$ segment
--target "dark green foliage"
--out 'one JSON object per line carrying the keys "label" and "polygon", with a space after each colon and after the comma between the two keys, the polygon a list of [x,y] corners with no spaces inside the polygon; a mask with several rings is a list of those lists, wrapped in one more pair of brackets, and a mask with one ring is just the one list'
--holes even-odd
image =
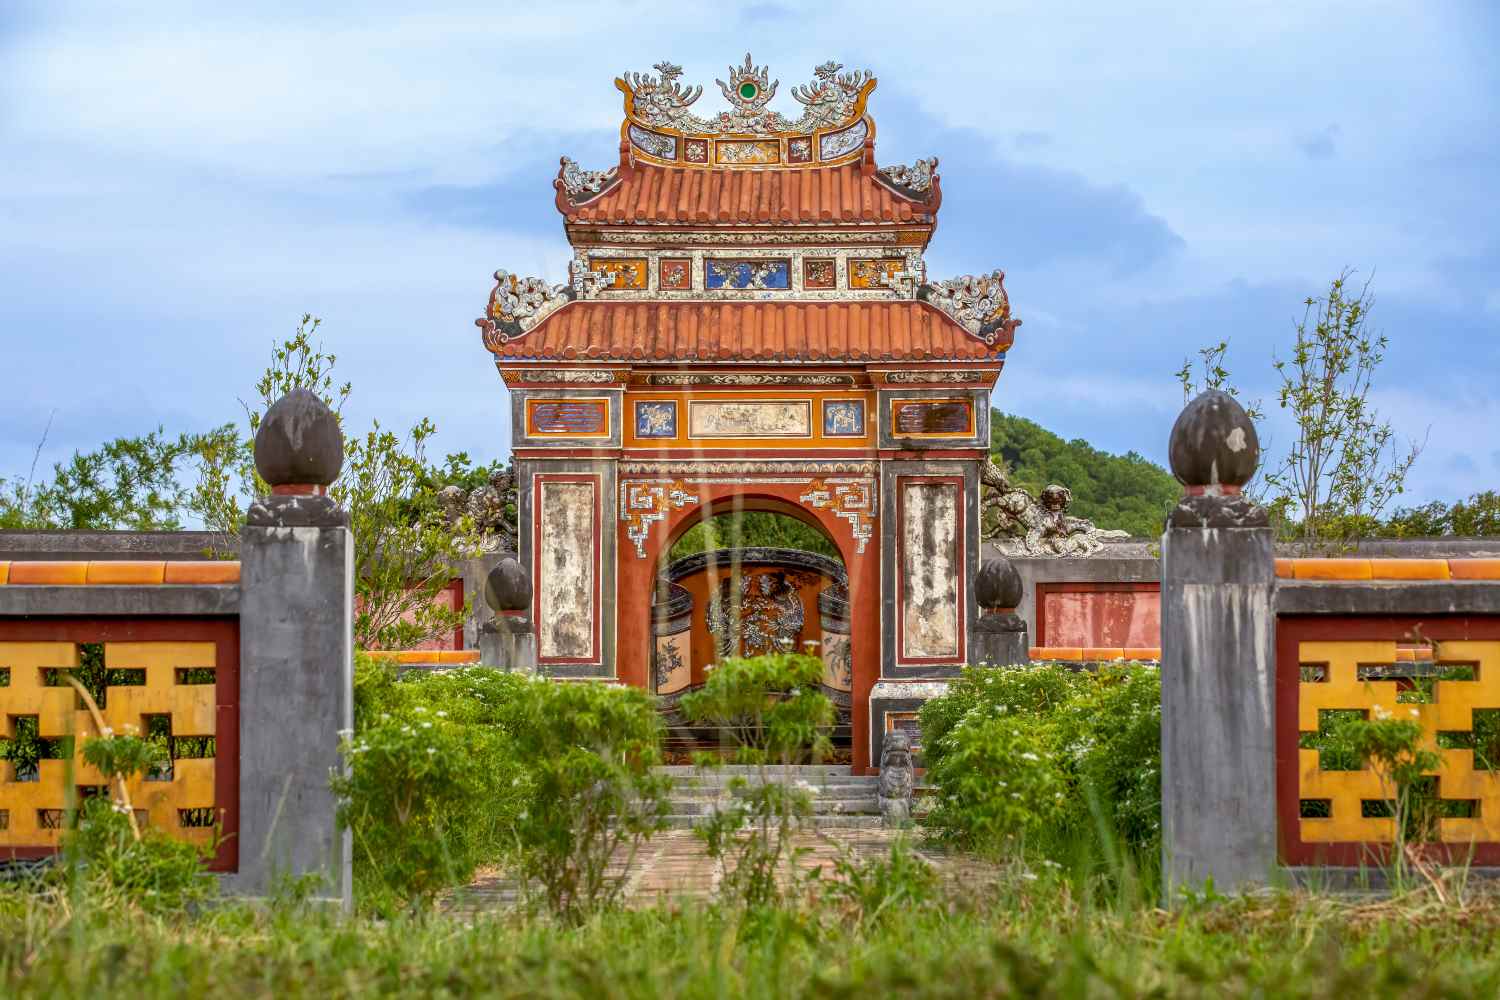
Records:
{"label": "dark green foliage", "polygon": [[672,547],[668,560],[674,560],[703,551],[744,547],[778,547],[811,552],[841,560],[839,551],[823,532],[793,517],[769,512],[750,511],[719,515],[695,525],[682,535]]}
{"label": "dark green foliage", "polygon": [[421,907],[444,889],[467,882],[479,864],[507,863],[541,886],[548,906],[566,919],[577,919],[612,899],[616,886],[606,869],[616,848],[631,848],[657,825],[665,810],[666,781],[649,770],[659,759],[661,722],[649,695],[637,689],[586,683],[557,683],[482,667],[399,676],[392,662],[358,657],[355,678],[356,728],[344,738],[349,774],[334,779],[342,821],[354,830],[357,897],[362,908],[386,913]]}
{"label": "dark green foliage", "polygon": [[1099,451],[1080,439],[1068,442],[1027,419],[993,410],[991,425],[991,453],[1002,462],[1011,483],[1037,495],[1045,486],[1055,483],[1071,489],[1074,498],[1068,513],[1093,521],[1100,529],[1126,530],[1134,537],[1159,537],[1168,512],[1181,496],[1181,487],[1170,473],[1133,451],[1122,456]]}
{"label": "dark green foliage", "polygon": [[670,779],[651,770],[660,763],[663,726],[652,697],[638,688],[592,683],[555,683],[536,679],[519,690],[515,758],[530,787],[529,802],[515,819],[519,871],[530,882],[539,885],[548,910],[568,923],[576,923],[616,900],[623,883],[610,865],[621,857],[633,858],[643,840],[659,829],[667,812]]}
{"label": "dark green foliage", "polygon": [[1154,851],[1160,835],[1160,681],[1156,669],[1135,665],[1076,672],[1061,666],[1043,666],[1015,669],[968,667],[945,696],[929,701],[922,710],[923,751],[937,798],[927,822],[939,835],[960,844],[990,853],[1025,843],[1051,854],[1096,833],[1101,814],[1111,836],[1147,856]]}
{"label": "dark green foliage", "polygon": [[829,733],[834,722],[834,707],[819,687],[825,667],[819,658],[795,652],[744,658],[730,658],[709,669],[702,688],[681,698],[680,708],[689,721],[712,724],[726,731],[740,747],[742,763],[795,763],[820,760],[830,753]]}
{"label": "dark green foliage", "polygon": [[441,890],[468,880],[479,864],[498,860],[514,845],[513,818],[524,806],[529,788],[515,752],[519,695],[530,683],[523,677],[475,667],[442,674],[414,673],[401,681],[391,661],[357,657],[355,683],[356,728],[343,741],[349,771],[333,781],[340,799],[339,820],[354,831],[356,887],[362,907],[384,912],[425,903]]}
{"label": "dark green foliage", "polygon": [[115,438],[91,452],[75,452],[67,462],[54,465],[50,479],[40,482],[0,478],[0,529],[181,530],[190,495],[183,482],[201,454],[235,437],[232,426],[227,425],[202,434],[183,434],[171,439],[159,428],[141,436]]}
{"label": "dark green foliage", "polygon": [[1437,500],[1414,508],[1399,508],[1387,521],[1364,525],[1366,537],[1392,538],[1455,537],[1500,537],[1500,492],[1486,491],[1449,505]]}
{"label": "dark green foliage", "polygon": [[[81,804],[77,826],[64,838],[65,878],[77,872],[102,899],[117,897],[152,914],[177,913],[198,902],[212,898],[218,890],[214,876],[204,870],[207,853],[195,845],[178,840],[161,831],[147,828],[138,841],[131,831],[128,815],[107,796],[101,794],[89,798]],[[90,746],[102,741],[92,740],[84,746],[86,756]]]}

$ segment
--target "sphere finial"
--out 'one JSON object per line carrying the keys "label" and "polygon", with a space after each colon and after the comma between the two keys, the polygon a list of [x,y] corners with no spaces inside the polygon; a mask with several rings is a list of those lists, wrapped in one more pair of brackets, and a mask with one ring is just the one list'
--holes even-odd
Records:
{"label": "sphere finial", "polygon": [[487,575],[484,588],[486,602],[493,611],[502,613],[529,609],[532,597],[532,587],[528,572],[514,556],[505,556]]}
{"label": "sphere finial", "polygon": [[1200,394],[1185,407],[1173,425],[1169,445],[1169,461],[1172,472],[1190,493],[1236,494],[1254,475],[1259,461],[1260,447],[1254,423],[1239,402],[1223,390],[1211,389]]}
{"label": "sphere finial", "polygon": [[1012,610],[1019,605],[1023,596],[1023,583],[1019,573],[1007,557],[1001,556],[984,560],[975,579],[975,599],[980,608]]}
{"label": "sphere finial", "polygon": [[[320,493],[339,476],[344,457],[343,437],[337,417],[316,393],[300,387],[290,391],[268,409],[255,436],[254,457],[258,474],[273,487],[307,487],[301,492]],[[294,488],[278,492],[297,492]]]}

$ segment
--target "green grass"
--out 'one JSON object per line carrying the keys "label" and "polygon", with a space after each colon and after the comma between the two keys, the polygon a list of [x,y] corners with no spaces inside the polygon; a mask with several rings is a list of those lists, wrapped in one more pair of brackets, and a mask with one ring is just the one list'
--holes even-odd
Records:
{"label": "green grass", "polygon": [[752,913],[702,905],[607,912],[574,929],[515,914],[468,918],[440,915],[386,922],[313,911],[266,910],[228,904],[191,916],[154,918],[119,902],[30,896],[13,889],[0,891],[0,996],[348,996],[740,997],[1019,996],[1492,996],[1500,992],[1500,894],[1472,889],[1460,903],[1450,885],[1443,899],[1429,889],[1393,899],[1331,897],[1287,892],[1200,903],[1167,913],[1148,904],[1089,903],[1070,882],[1013,875],[995,885],[954,885],[928,902],[865,910],[820,891],[802,905]]}

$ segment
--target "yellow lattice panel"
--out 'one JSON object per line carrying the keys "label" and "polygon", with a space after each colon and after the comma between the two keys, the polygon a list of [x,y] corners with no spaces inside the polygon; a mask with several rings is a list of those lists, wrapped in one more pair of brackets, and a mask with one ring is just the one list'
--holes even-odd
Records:
{"label": "yellow lattice panel", "polygon": [[[0,768],[0,808],[7,822],[0,832],[0,847],[56,847],[62,835],[55,818],[67,805],[67,786],[104,786],[105,778],[82,760],[82,745],[97,734],[92,718],[71,687],[46,685],[47,671],[79,665],[78,646],[69,642],[0,642],[0,668],[9,668],[9,685],[0,688],[0,717],[6,738],[15,737],[17,717],[37,716],[37,735],[44,740],[76,739],[73,760],[45,759],[38,761],[36,781],[18,781],[10,764]],[[104,668],[144,671],[143,685],[109,685],[101,711],[105,724],[117,734],[145,734],[148,716],[170,716],[173,737],[216,737],[216,689],[214,684],[177,684],[178,669],[216,667],[214,642],[104,642]],[[127,784],[136,813],[150,825],[187,840],[208,844],[213,836],[212,828],[182,826],[179,811],[215,808],[215,759],[175,759],[170,780],[133,779]]]}
{"label": "yellow lattice panel", "polygon": [[[1475,681],[1436,680],[1431,704],[1399,703],[1396,680],[1360,680],[1360,666],[1390,666],[1398,661],[1396,641],[1332,641],[1299,643],[1299,664],[1324,666],[1325,680],[1299,682],[1298,727],[1302,733],[1317,732],[1322,710],[1358,710],[1373,718],[1382,714],[1419,721],[1423,731],[1423,746],[1440,754],[1442,766],[1431,774],[1438,778],[1441,798],[1477,802],[1473,818],[1444,818],[1439,821],[1439,837],[1445,843],[1500,842],[1500,772],[1474,768],[1473,750],[1439,749],[1438,732],[1472,732],[1474,709],[1500,709],[1500,641],[1447,641],[1439,644],[1436,665],[1474,665]],[[1298,749],[1299,798],[1330,800],[1330,817],[1300,819],[1302,839],[1307,842],[1391,842],[1394,838],[1394,819],[1362,816],[1362,801],[1389,799],[1392,794],[1372,770],[1348,771],[1321,770],[1317,750]]]}

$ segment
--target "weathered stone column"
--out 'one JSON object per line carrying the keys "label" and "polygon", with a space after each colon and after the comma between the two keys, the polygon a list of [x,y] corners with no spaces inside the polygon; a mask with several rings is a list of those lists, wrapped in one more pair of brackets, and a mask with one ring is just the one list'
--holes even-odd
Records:
{"label": "weathered stone column", "polygon": [[240,707],[240,816],[239,871],[227,887],[251,897],[267,895],[281,878],[320,874],[320,895],[352,906],[350,833],[338,829],[329,777],[343,766],[338,751],[340,731],[352,728],[353,541],[347,515],[325,491],[341,470],[344,443],[337,419],[313,392],[296,388],[269,409],[255,439],[256,467],[273,491],[250,506],[241,536]]}
{"label": "weathered stone column", "polygon": [[514,672],[534,673],[536,668],[534,630],[530,615],[532,588],[529,575],[516,558],[508,555],[490,571],[485,580],[484,593],[486,602],[495,613],[480,629],[481,664]]}
{"label": "weathered stone column", "polygon": [[1019,573],[1007,558],[1001,557],[983,561],[975,580],[975,597],[981,612],[975,623],[971,651],[971,663],[998,666],[1025,665],[1029,663],[1029,647],[1026,621],[1015,611],[1023,597],[1023,586]]}
{"label": "weathered stone column", "polygon": [[1185,408],[1172,429],[1169,454],[1172,470],[1185,487],[1185,495],[1170,515],[1162,546],[1162,788],[1164,889],[1169,901],[1181,887],[1198,885],[1211,878],[1219,889],[1233,890],[1267,882],[1277,865],[1274,738],[1274,542],[1266,513],[1241,493],[1259,463],[1259,447],[1254,425],[1240,405],[1226,393],[1214,390],[1201,394]]}

